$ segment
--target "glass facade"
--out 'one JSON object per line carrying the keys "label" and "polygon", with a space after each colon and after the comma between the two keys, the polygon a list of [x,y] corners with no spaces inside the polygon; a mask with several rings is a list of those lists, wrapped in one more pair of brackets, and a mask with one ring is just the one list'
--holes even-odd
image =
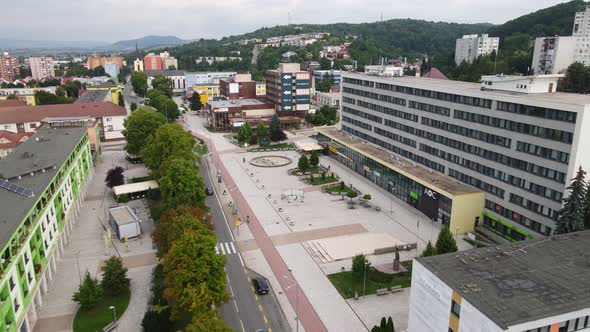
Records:
{"label": "glass facade", "polygon": [[422,212],[434,221],[449,225],[451,219],[452,199],[445,196],[433,189],[425,186],[407,177],[371,158],[337,142],[326,136],[320,134],[317,141],[325,148],[324,153],[343,164],[403,201]]}

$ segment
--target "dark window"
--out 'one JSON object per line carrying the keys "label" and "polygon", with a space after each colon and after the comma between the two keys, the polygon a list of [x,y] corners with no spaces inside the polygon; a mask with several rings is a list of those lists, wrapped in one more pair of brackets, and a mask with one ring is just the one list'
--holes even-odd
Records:
{"label": "dark window", "polygon": [[451,313],[452,313],[458,318],[460,318],[461,305],[456,302],[453,300],[452,299]]}

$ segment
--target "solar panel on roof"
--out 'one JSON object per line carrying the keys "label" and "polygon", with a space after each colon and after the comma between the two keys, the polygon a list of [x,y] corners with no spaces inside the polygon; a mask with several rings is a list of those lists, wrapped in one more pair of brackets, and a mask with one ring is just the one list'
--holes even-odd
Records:
{"label": "solar panel on roof", "polygon": [[30,189],[21,186],[4,179],[0,179],[0,187],[1,187],[9,191],[16,193],[25,197],[30,197],[34,196],[33,191]]}

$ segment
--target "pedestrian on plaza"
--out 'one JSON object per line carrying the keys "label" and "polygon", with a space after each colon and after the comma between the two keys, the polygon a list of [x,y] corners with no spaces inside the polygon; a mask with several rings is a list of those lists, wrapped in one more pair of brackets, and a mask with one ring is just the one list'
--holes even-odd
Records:
{"label": "pedestrian on plaza", "polygon": [[249,223],[249,215],[248,214],[246,221],[248,225]]}
{"label": "pedestrian on plaza", "polygon": [[331,165],[328,165],[328,170],[330,170]]}
{"label": "pedestrian on plaza", "polygon": [[243,163],[245,163],[245,157],[243,157]]}

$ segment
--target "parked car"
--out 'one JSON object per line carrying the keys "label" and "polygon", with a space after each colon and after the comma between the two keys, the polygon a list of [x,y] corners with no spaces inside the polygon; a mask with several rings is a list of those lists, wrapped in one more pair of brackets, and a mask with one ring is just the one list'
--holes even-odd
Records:
{"label": "parked car", "polygon": [[206,195],[210,196],[213,195],[213,191],[209,188],[207,187],[205,190]]}
{"label": "parked car", "polygon": [[267,294],[269,290],[268,282],[267,279],[263,278],[252,278],[252,283],[257,294],[262,295]]}

